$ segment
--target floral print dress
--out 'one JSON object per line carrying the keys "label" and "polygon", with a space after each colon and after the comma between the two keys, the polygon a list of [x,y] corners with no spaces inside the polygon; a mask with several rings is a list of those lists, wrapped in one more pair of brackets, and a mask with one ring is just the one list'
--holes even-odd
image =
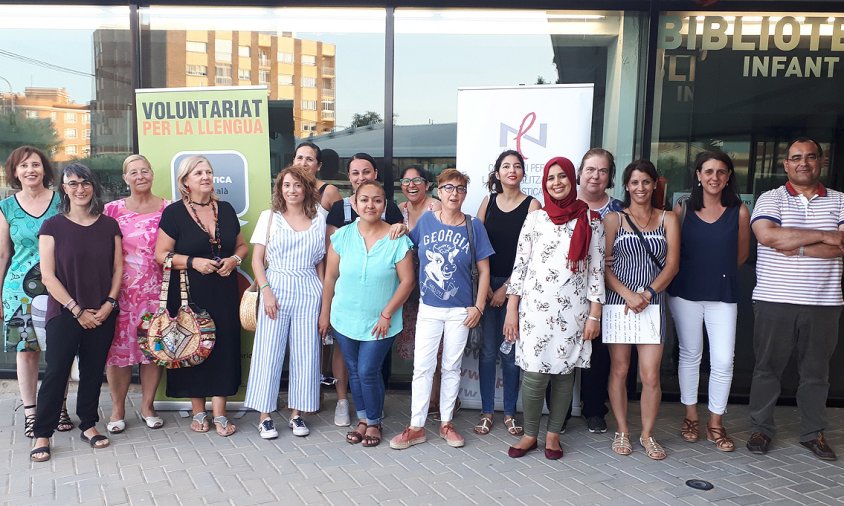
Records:
{"label": "floral print dress", "polygon": [[529,214],[520,233],[514,267],[507,294],[520,296],[519,315],[519,338],[516,344],[516,365],[524,371],[548,374],[569,374],[575,367],[586,368],[590,367],[591,341],[583,341],[583,330],[592,302],[603,303],[605,294],[604,279],[604,261],[605,237],[603,225],[598,219],[591,220],[592,233],[584,272],[573,273],[566,265],[570,242],[577,219],[556,226],[542,209]]}
{"label": "floral print dress", "polygon": [[118,298],[120,310],[117,319],[114,339],[107,358],[107,366],[124,367],[150,363],[139,348],[137,336],[137,327],[143,314],[157,307],[162,283],[162,268],[155,262],[154,253],[158,228],[162,212],[169,202],[164,200],[158,210],[151,213],[139,214],[126,208],[125,201],[121,199],[106,204],[104,214],[117,220],[123,236],[122,243],[124,263],[121,289]]}

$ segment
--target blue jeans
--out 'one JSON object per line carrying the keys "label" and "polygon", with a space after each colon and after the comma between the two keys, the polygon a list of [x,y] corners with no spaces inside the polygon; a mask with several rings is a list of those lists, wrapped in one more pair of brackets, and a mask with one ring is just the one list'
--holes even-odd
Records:
{"label": "blue jeans", "polygon": [[[500,355],[503,378],[503,403],[505,416],[515,416],[519,390],[519,379],[520,371],[515,362],[515,345],[508,355],[501,354],[499,348],[504,339],[503,328],[507,306],[506,301],[502,307],[497,308],[487,305],[482,318],[483,338],[481,345],[479,360],[479,379],[482,404],[482,414],[492,414],[494,410],[496,375],[496,359]],[[501,287],[507,278],[501,277],[490,277],[490,285],[493,291]]]}
{"label": "blue jeans", "polygon": [[334,330],[334,336],[341,349],[348,371],[348,380],[358,419],[365,419],[368,425],[376,425],[381,423],[385,396],[385,386],[382,371],[383,364],[392,347],[395,336],[378,340],[368,341],[354,340]]}

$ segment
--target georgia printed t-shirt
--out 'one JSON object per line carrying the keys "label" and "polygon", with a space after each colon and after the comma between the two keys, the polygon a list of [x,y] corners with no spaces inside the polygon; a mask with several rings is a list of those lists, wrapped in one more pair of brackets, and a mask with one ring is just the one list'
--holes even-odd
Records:
{"label": "georgia printed t-shirt", "polygon": [[[471,270],[471,253],[465,223],[457,226],[444,225],[437,218],[434,212],[426,212],[418,220],[415,227],[410,231],[409,236],[418,249],[419,265],[419,285],[421,302],[429,306],[448,308],[473,306]],[[471,222],[476,260],[482,260],[491,256],[494,252],[483,224],[478,220],[471,217]]]}

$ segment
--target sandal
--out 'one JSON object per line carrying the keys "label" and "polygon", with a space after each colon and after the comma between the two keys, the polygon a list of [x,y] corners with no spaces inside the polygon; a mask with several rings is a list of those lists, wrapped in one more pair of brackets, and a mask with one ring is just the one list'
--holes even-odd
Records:
{"label": "sandal", "polygon": [[724,427],[707,427],[707,440],[715,444],[716,449],[723,452],[731,452],[735,450],[735,442],[727,435]]}
{"label": "sandal", "polygon": [[207,433],[210,429],[210,425],[207,420],[207,413],[203,411],[204,412],[197,413],[193,415],[192,420],[190,427],[192,431],[200,433]]}
{"label": "sandal", "polygon": [[213,422],[215,425],[217,434],[223,437],[228,437],[235,433],[237,429],[235,424],[229,422],[226,416],[217,416],[213,418]]}
{"label": "sandal", "polygon": [[492,414],[485,414],[481,413],[479,422],[474,426],[473,430],[476,434],[483,435],[489,434],[493,425]]}
{"label": "sandal", "polygon": [[[51,456],[51,449],[49,445],[35,448],[31,450],[30,454],[30,458],[32,462],[44,462],[50,460]],[[39,454],[45,454],[41,456],[35,456]]]}
{"label": "sandal", "polygon": [[645,451],[646,455],[650,458],[654,460],[661,460],[666,458],[666,453],[663,447],[651,436],[646,439],[640,437],[639,441]]}
{"label": "sandal", "polygon": [[108,432],[112,434],[120,434],[125,430],[126,426],[125,421],[122,419],[118,420],[108,422],[106,427]]}
{"label": "sandal", "polygon": [[378,446],[381,442],[382,437],[381,436],[382,424],[376,424],[374,425],[366,425],[367,430],[371,428],[375,428],[379,431],[379,435],[375,436],[367,434],[364,435],[362,441],[362,447],[373,447]]}
{"label": "sandal", "polygon": [[628,433],[620,433],[616,432],[614,436],[611,448],[614,452],[620,455],[627,456],[632,453],[632,445],[630,441]]}
{"label": "sandal", "polygon": [[524,434],[523,426],[516,425],[515,417],[511,416],[505,416],[504,420],[504,424],[510,434],[514,436],[520,436]]}
{"label": "sandal", "polygon": [[[57,425],[56,430],[60,432],[67,432],[74,429],[75,425],[70,418],[65,404],[63,404],[60,414],[59,420]],[[66,402],[66,397],[64,400],[66,404]]]}
{"label": "sandal", "polygon": [[682,427],[680,431],[682,437],[685,441],[690,442],[697,442],[699,438],[699,420],[691,420],[687,418],[684,418]]}
{"label": "sandal", "polygon": [[36,418],[34,412],[29,414],[26,413],[27,410],[31,410],[36,408],[36,405],[29,405],[25,406],[22,404],[15,409],[16,412],[18,408],[23,407],[24,411],[24,432],[25,436],[31,439],[34,438],[34,426]]}
{"label": "sandal", "polygon": [[80,439],[84,442],[89,444],[91,448],[98,449],[106,448],[111,444],[107,437],[100,434],[96,434],[90,437],[86,436],[84,432],[81,432]]}
{"label": "sandal", "polygon": [[368,424],[364,421],[359,421],[356,426],[354,430],[347,432],[346,437],[346,441],[350,444],[357,444],[363,441],[365,434],[362,434],[356,430],[362,425],[366,428]]}

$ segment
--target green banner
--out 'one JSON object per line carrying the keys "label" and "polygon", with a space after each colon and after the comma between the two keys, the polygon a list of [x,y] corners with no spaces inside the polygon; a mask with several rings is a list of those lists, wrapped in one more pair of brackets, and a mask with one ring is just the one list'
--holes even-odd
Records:
{"label": "green banner", "polygon": [[[153,193],[175,201],[181,197],[176,187],[176,175],[181,159],[193,155],[200,154],[208,158],[214,169],[214,185],[218,196],[233,206],[240,220],[244,238],[249,241],[260,212],[270,206],[271,193],[267,97],[267,87],[234,87],[147,89],[136,89],[139,152],[148,158],[155,172]],[[241,348],[242,382],[240,390],[230,401],[244,400],[254,337],[252,333],[243,331]],[[187,401],[164,396],[166,380],[165,374],[156,398],[156,409],[182,409]],[[251,251],[238,272],[238,280],[241,292],[251,283]]]}

